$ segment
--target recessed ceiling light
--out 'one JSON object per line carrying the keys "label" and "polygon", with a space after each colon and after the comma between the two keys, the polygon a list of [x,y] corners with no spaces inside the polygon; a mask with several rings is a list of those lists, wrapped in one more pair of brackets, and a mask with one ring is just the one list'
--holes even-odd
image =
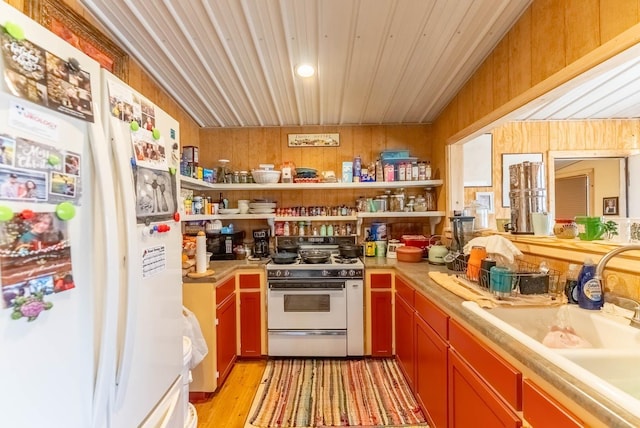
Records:
{"label": "recessed ceiling light", "polygon": [[302,64],[298,66],[297,65],[296,71],[297,75],[301,77],[310,77],[314,75],[315,71],[314,67],[308,64]]}

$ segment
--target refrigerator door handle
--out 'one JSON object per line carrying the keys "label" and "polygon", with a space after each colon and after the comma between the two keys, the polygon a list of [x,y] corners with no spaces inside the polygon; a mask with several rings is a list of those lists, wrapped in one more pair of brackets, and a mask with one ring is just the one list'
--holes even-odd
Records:
{"label": "refrigerator door handle", "polygon": [[[127,394],[125,390],[130,374],[137,328],[136,323],[136,310],[138,298],[138,289],[136,285],[136,275],[142,269],[137,265],[140,261],[136,243],[143,236],[138,236],[137,218],[135,205],[130,202],[137,200],[134,190],[131,155],[123,144],[112,144],[115,159],[117,186],[119,190],[118,195],[120,199],[117,204],[122,208],[118,214],[123,220],[120,225],[124,231],[125,235],[120,237],[126,244],[126,258],[123,269],[125,270],[126,280],[124,295],[125,316],[120,321],[125,328],[122,343],[122,347],[116,368],[115,408],[119,408]],[[116,122],[117,118],[110,118],[111,135],[117,135]]]}
{"label": "refrigerator door handle", "polygon": [[[112,384],[116,371],[115,350],[117,346],[117,326],[119,291],[118,282],[118,264],[119,256],[118,241],[107,236],[112,227],[111,220],[116,218],[115,200],[116,194],[112,178],[113,173],[108,146],[105,140],[103,128],[99,115],[95,115],[95,121],[93,125],[89,125],[89,136],[97,185],[100,190],[96,193],[100,199],[102,215],[98,216],[102,222],[104,248],[105,252],[105,274],[103,294],[103,315],[94,394],[93,415],[93,427],[107,427],[109,403],[113,400],[113,389]],[[93,111],[99,111],[98,106],[94,103]]]}

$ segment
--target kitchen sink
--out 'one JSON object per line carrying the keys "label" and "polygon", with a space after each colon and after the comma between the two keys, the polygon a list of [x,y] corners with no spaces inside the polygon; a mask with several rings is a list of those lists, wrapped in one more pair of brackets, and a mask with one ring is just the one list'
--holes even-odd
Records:
{"label": "kitchen sink", "polygon": [[[588,385],[601,394],[617,403],[636,416],[640,417],[640,330],[618,320],[613,319],[599,311],[584,310],[574,305],[564,305],[553,307],[529,307],[525,308],[503,307],[488,309],[481,308],[477,303],[467,301],[462,303],[463,307],[479,316],[547,360]],[[560,331],[569,331],[589,343],[581,342],[579,347],[554,348],[542,344],[552,327]]]}
{"label": "kitchen sink", "polygon": [[[582,309],[575,305],[562,305],[551,307],[528,307],[524,308],[504,307],[499,307],[487,310],[478,308],[481,316],[494,324],[493,318],[500,320],[517,330],[517,334],[523,333],[541,344],[545,339],[551,344],[550,348],[562,353],[567,348],[626,349],[640,351],[640,330],[628,326],[628,320],[626,324],[608,317],[600,312]],[[557,332],[573,332],[577,338],[573,341],[564,341],[552,340],[553,336],[549,335],[551,327]],[[477,304],[470,302],[466,302],[462,305],[470,308]]]}

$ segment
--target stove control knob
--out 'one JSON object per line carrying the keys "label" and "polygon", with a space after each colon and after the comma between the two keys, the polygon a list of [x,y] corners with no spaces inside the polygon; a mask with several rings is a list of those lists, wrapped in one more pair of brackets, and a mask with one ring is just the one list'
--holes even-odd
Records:
{"label": "stove control knob", "polygon": [[347,272],[348,274],[347,270],[344,270],[344,269],[340,271],[339,274],[339,275],[343,277],[347,276]]}
{"label": "stove control knob", "polygon": [[330,275],[330,272],[327,270],[323,270],[322,272],[322,276],[325,277]]}
{"label": "stove control knob", "polygon": [[349,272],[349,276],[351,277],[355,276],[355,270],[350,270]]}
{"label": "stove control knob", "polygon": [[284,272],[284,276],[287,277],[291,275],[291,272],[289,270],[285,270]]}
{"label": "stove control knob", "polygon": [[280,270],[276,270],[275,272],[275,276],[280,277],[282,275],[282,271]]}

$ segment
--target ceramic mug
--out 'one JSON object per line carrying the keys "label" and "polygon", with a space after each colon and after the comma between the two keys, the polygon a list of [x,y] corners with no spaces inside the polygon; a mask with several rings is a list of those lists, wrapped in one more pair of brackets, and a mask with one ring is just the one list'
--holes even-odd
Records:
{"label": "ceramic mug", "polygon": [[580,216],[576,216],[575,221],[577,225],[578,233],[578,237],[580,240],[589,241],[600,239],[604,233],[603,221],[603,217]]}
{"label": "ceramic mug", "polygon": [[550,217],[548,213],[544,212],[535,212],[531,213],[531,217],[534,235],[541,236],[546,236],[550,235]]}

